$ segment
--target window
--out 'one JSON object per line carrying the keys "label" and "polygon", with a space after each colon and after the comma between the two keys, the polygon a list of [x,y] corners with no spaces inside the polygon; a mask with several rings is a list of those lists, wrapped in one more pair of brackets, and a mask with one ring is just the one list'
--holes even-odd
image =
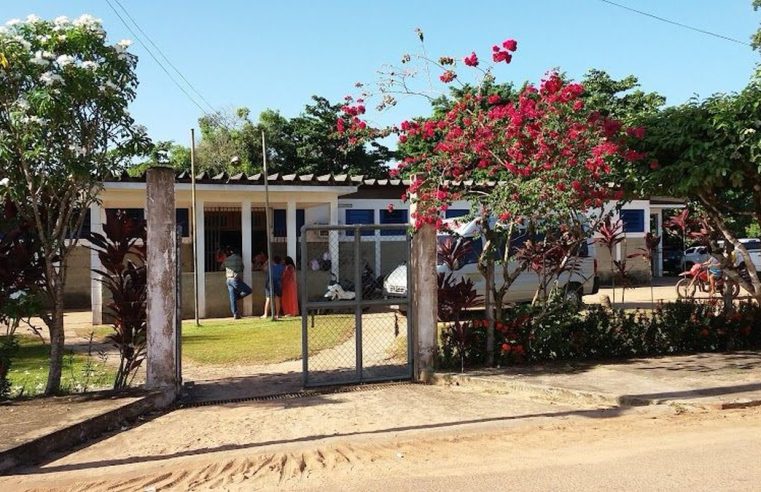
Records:
{"label": "window", "polygon": [[623,231],[626,233],[641,233],[645,232],[644,210],[640,209],[636,210],[620,210],[620,217],[623,223]]}
{"label": "window", "polygon": [[468,215],[469,211],[468,209],[447,209],[445,213],[445,218],[448,218],[447,219],[460,217]]}
{"label": "window", "polygon": [[761,250],[761,240],[752,239],[747,241],[741,240],[741,242],[746,249],[746,250],[751,251],[756,251]]}
{"label": "window", "polygon": [[[91,230],[91,210],[87,209],[82,225],[82,227],[78,238],[87,238]],[[67,239],[72,239],[75,235],[75,231],[69,231],[68,236],[67,234]]]}
{"label": "window", "polygon": [[[374,224],[374,210],[370,209],[346,209],[346,219],[345,223],[348,225],[357,224]],[[366,230],[361,233],[362,236],[374,236],[374,230]],[[346,236],[353,237],[354,233],[353,231],[346,231]]]}
{"label": "window", "polygon": [[287,225],[286,210],[282,209],[273,209],[273,237],[287,237]]}
{"label": "window", "polygon": [[140,208],[128,208],[124,209],[120,208],[108,208],[105,210],[106,214],[106,222],[110,214],[115,214],[120,211],[125,213],[127,217],[139,222],[144,221],[145,217],[144,209]]}
{"label": "window", "polygon": [[[386,209],[382,209],[380,212],[380,224],[408,224],[408,211],[403,209],[390,211]],[[401,228],[399,229],[393,229],[381,230],[381,236],[402,236],[406,235],[406,229]]]}
{"label": "window", "polygon": [[190,218],[189,209],[185,208],[180,209],[176,209],[176,223],[181,229],[181,233],[182,237],[190,237]]}
{"label": "window", "polygon": [[[287,237],[287,211],[284,209],[273,209],[273,237]],[[297,237],[301,237],[301,228],[305,223],[305,213],[304,209],[296,209],[296,223]]]}

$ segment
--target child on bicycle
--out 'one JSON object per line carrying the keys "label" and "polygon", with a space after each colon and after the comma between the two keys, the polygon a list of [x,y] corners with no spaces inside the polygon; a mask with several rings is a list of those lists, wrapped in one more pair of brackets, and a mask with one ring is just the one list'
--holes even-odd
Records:
{"label": "child on bicycle", "polygon": [[701,264],[708,269],[708,277],[710,289],[709,290],[709,295],[712,296],[716,293],[716,281],[722,277],[721,261],[713,255],[710,250],[708,250],[709,258]]}

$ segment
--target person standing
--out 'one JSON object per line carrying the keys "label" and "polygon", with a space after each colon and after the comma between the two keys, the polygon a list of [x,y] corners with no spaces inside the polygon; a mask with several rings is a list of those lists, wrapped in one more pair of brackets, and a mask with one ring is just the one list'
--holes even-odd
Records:
{"label": "person standing", "polygon": [[225,269],[226,275],[226,283],[228,290],[230,302],[230,308],[233,315],[234,319],[241,319],[241,315],[239,310],[237,301],[251,294],[252,290],[243,280],[243,272],[244,268],[242,258],[238,252],[229,247],[225,253],[225,258],[222,264]]}
{"label": "person standing", "polygon": [[273,319],[277,320],[279,318],[281,309],[282,283],[282,276],[284,268],[281,257],[274,255],[271,265],[265,264],[264,268],[265,274],[265,299],[264,312],[261,318],[264,319],[268,318],[268,313],[272,308],[274,313]]}
{"label": "person standing", "polygon": [[286,255],[284,262],[284,267],[282,277],[282,308],[283,316],[299,316],[297,281],[296,278],[296,270],[294,262],[292,258]]}

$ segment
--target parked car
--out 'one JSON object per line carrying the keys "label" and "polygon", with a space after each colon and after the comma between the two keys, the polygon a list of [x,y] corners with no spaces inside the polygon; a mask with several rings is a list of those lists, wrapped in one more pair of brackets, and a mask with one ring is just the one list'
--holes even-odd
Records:
{"label": "parked car", "polygon": [[[708,259],[709,254],[707,246],[694,246],[686,249],[684,253],[685,263],[685,267],[688,271],[694,264],[704,262]],[[739,240],[747,250],[756,269],[761,271],[761,239],[755,238],[741,238]],[[741,265],[744,261],[741,255],[737,255],[736,262],[737,266]],[[717,243],[722,249],[724,245],[723,239]]]}
{"label": "parked car", "polygon": [[[453,238],[458,241],[471,240],[471,253],[462,260],[461,264],[455,265],[454,271],[446,265],[441,263],[437,265],[437,273],[453,273],[455,281],[463,277],[472,280],[479,295],[483,297],[485,293],[485,280],[477,267],[477,262],[482,250],[482,242],[478,222],[474,220],[455,229],[453,234],[439,234],[437,238],[440,243]],[[599,278],[597,272],[596,248],[591,237],[582,245],[579,269],[561,274],[558,280],[560,286],[569,298],[581,305],[583,295],[594,294],[599,291]],[[518,277],[506,294],[502,302],[511,303],[531,302],[538,288],[539,282],[536,273],[524,271]],[[407,264],[402,264],[389,274],[384,281],[384,293],[388,298],[407,296]],[[498,286],[503,280],[503,271],[500,267],[495,269],[495,282]]]}

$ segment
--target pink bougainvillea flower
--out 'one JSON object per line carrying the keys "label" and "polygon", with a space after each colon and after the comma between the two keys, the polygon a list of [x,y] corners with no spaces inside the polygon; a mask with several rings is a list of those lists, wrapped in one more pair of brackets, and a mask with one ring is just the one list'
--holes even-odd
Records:
{"label": "pink bougainvillea flower", "polygon": [[494,61],[498,63],[500,62],[504,62],[508,64],[510,63],[512,59],[512,55],[507,51],[496,51],[498,52],[494,52],[492,57]]}
{"label": "pink bougainvillea flower", "polygon": [[508,39],[503,42],[502,45],[504,49],[513,52],[517,50],[517,41],[513,39]]}
{"label": "pink bougainvillea flower", "polygon": [[658,161],[656,160],[652,160],[651,162],[650,160],[649,166],[651,170],[656,170],[660,168],[660,165]]}
{"label": "pink bougainvillea flower", "polygon": [[477,55],[473,52],[472,51],[471,55],[464,57],[463,61],[464,61],[465,65],[469,66],[474,67],[478,66],[479,62]]}
{"label": "pink bougainvillea flower", "polygon": [[386,208],[389,213],[392,213],[394,210],[394,205],[391,203],[389,203]]}

